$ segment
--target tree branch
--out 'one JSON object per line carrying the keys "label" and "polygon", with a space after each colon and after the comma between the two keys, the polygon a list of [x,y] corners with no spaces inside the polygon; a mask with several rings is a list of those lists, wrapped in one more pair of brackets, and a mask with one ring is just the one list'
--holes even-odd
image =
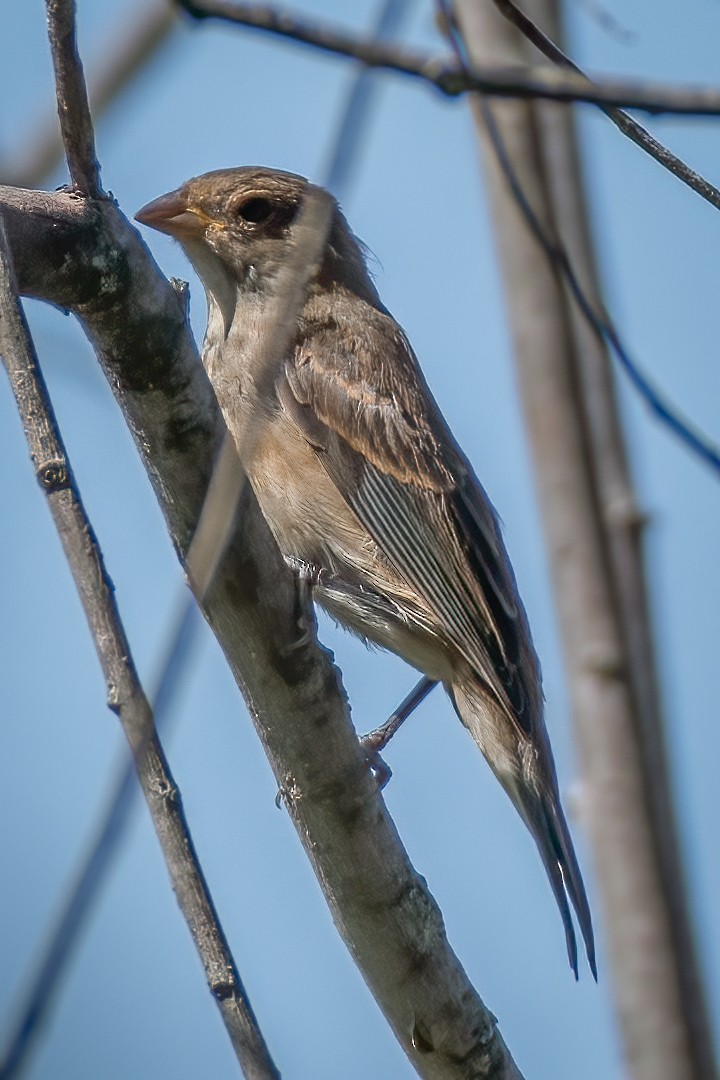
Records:
{"label": "tree branch", "polygon": [[[203,607],[240,685],[294,823],[318,877],[338,927],[369,986],[417,1072],[430,1080],[464,1080],[469,1075],[490,1080],[517,1080],[520,1075],[490,1013],[483,1004],[447,942],[441,915],[425,884],[412,867],[367,767],[349,718],[337,673],[325,651],[312,641],[297,649],[297,599],[294,585],[249,489],[245,484],[235,532]],[[80,201],[65,193],[48,194],[0,188],[21,291],[75,311],[89,336],[131,429],[182,560],[187,552],[225,429],[185,321],[184,305],[160,273],[143,244],[113,203]]]}
{"label": "tree branch", "polygon": [[55,76],[58,116],[73,189],[91,198],[101,197],[100,170],[95,151],[94,135],[82,65],[76,44],[75,0],[46,0],[48,31]]}
{"label": "tree branch", "polygon": [[[109,707],[118,714],[134,757],[137,771],[177,898],[204,967],[210,990],[215,998],[238,1059],[248,1080],[273,1080],[279,1076],[266,1047],[219,922],[190,837],[179,794],[155,730],[151,709],[142,689],[99,548],[78,492],[26,325],[17,300],[4,229],[0,219],[0,349],[20,413],[36,475],[46,495],[82,603],[107,685]],[[15,1063],[12,1059],[3,1065],[4,1075],[10,1075]]]}
{"label": "tree branch", "polygon": [[565,102],[580,102],[634,108],[656,114],[663,113],[720,116],[720,89],[710,87],[686,88],[628,80],[597,79],[593,82],[575,72],[541,68],[534,69],[485,65],[466,71],[446,58],[435,57],[373,40],[321,23],[295,18],[291,13],[266,5],[244,3],[239,0],[176,0],[177,5],[195,19],[215,18],[280,36],[327,52],[360,60],[369,67],[377,67],[421,79],[450,97],[475,91],[492,96],[523,98],[544,98]]}
{"label": "tree branch", "polygon": [[[23,1067],[41,1031],[61,987],[61,981],[80,938],[87,926],[89,914],[126,834],[127,824],[139,790],[137,771],[131,754],[123,753],[117,763],[114,777],[108,785],[108,795],[101,811],[93,815],[95,832],[76,868],[71,882],[55,911],[48,939],[36,968],[29,978],[6,1039],[6,1050],[0,1062],[0,1077],[4,1080],[23,1075]],[[183,596],[183,609],[179,615],[168,654],[161,667],[161,677],[152,696],[152,708],[157,729],[161,731],[172,716],[200,621],[200,616],[192,596]]]}
{"label": "tree branch", "polygon": [[[603,111],[622,133],[688,186],[712,205],[720,210],[720,191],[713,185],[676,156],[626,113],[620,109],[602,106]],[[548,58],[560,66],[584,76],[584,72],[521,10],[513,0],[493,0],[497,8],[511,23],[517,27],[526,39]]]}
{"label": "tree branch", "polygon": [[[581,282],[565,247],[561,233],[554,227],[546,227],[528,198],[522,181],[513,164],[492,108],[485,97],[479,95],[472,106],[482,114],[482,124],[509,189],[529,228],[556,272],[563,278],[582,315],[598,339],[608,347],[631,384],[652,414],[698,459],[720,474],[720,448],[670,401],[649,379],[631,356],[596,290],[591,295]],[[556,218],[558,224],[562,219],[562,207],[558,204]],[[504,15],[504,0],[493,0]],[[535,26],[523,16],[522,25]],[[540,33],[535,27],[532,44]],[[450,27],[451,18],[448,14],[447,20]],[[519,21],[512,19],[513,26]]]}

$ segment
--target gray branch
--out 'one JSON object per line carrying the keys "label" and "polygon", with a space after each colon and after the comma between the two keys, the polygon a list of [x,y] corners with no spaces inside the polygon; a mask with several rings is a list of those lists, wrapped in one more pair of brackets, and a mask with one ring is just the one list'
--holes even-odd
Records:
{"label": "gray branch", "polygon": [[58,116],[73,189],[92,197],[99,197],[102,193],[100,182],[100,170],[95,151],[94,134],[82,64],[77,48],[74,0],[46,0],[48,31],[55,76]]}
{"label": "gray branch", "polygon": [[720,89],[712,87],[685,88],[630,80],[598,78],[592,81],[577,72],[491,64],[474,65],[469,72],[445,57],[437,57],[366,38],[331,25],[296,17],[286,10],[266,4],[243,3],[239,0],[175,0],[178,5],[195,19],[215,18],[280,36],[334,54],[357,59],[369,67],[380,68],[421,79],[448,96],[456,96],[475,91],[498,97],[541,98],[565,102],[581,102],[638,109],[656,114],[663,113],[720,116]]}
{"label": "gray branch", "polygon": [[[342,935],[371,990],[418,1074],[431,1080],[518,1080],[520,1075],[498,1031],[496,1020],[483,1004],[448,943],[441,914],[423,879],[414,871],[369,771],[351,724],[338,674],[326,652],[313,641],[299,645],[297,592],[247,484],[238,514],[238,525],[202,606],[241,688],[293,820]],[[217,406],[186,323],[183,303],[161,274],[134,230],[111,202],[88,202],[65,193],[47,194],[0,187],[0,208],[4,208],[21,291],[74,311],[91,340],[132,431],[181,559],[186,555],[224,433]]]}
{"label": "gray branch", "polygon": [[[601,105],[604,112],[622,133],[674,175],[717,209],[720,209],[720,190],[699,174],[674,154],[623,110]],[[513,0],[494,0],[496,7],[545,56],[558,65],[584,76],[584,72],[521,10]]]}

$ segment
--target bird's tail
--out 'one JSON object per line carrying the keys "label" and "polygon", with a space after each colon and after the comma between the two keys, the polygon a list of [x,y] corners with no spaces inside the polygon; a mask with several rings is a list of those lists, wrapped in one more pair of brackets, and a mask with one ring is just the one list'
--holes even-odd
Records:
{"label": "bird's tail", "polygon": [[582,877],[559,796],[556,792],[521,797],[526,807],[529,801],[533,804],[527,811],[518,806],[519,811],[526,821],[536,843],[560,911],[564,927],[569,963],[577,979],[578,975],[577,948],[569,901],[574,909],[585,946],[589,967],[596,981],[597,972],[592,919]]}
{"label": "bird's tail", "polygon": [[455,685],[450,691],[458,715],[471,734],[535,840],[563,921],[569,962],[577,979],[578,975],[577,946],[571,906],[575,912],[593,977],[597,980],[596,958],[591,914],[580,869],[560,800],[552,754],[544,727],[537,732],[537,738],[532,741],[513,728],[507,717],[471,689]]}

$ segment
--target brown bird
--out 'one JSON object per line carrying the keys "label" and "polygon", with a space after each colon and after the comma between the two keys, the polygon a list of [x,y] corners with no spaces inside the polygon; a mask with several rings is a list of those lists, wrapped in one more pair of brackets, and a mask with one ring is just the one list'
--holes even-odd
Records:
{"label": "brown bird", "polygon": [[570,905],[575,909],[591,970],[596,975],[593,933],[588,901],[560,800],[554,763],[544,720],[540,668],[495,511],[434,401],[405,334],[382,304],[367,269],[362,248],[334,201],[327,237],[287,347],[267,385],[254,384],[248,358],[268,324],[264,319],[277,275],[293,249],[293,225],[308,194],[319,191],[300,176],[264,168],[248,167],[211,172],[193,179],[142,208],[136,220],[177,238],[203,282],[209,303],[203,358],[232,433],[253,426],[252,453],[238,450],[260,506],[282,552],[292,566],[310,568],[316,600],[337,620],[364,638],[391,650],[432,679],[443,682],[457,712],[535,839],[562,916],[570,964],[577,978],[577,950]]}

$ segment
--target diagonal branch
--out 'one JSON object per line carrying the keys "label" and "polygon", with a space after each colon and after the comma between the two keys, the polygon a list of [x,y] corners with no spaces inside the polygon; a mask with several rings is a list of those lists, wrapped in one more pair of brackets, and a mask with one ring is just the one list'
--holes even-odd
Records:
{"label": "diagonal branch", "polygon": [[360,60],[369,67],[376,67],[421,79],[450,97],[476,91],[491,96],[525,98],[543,98],[564,102],[579,102],[634,108],[652,113],[667,113],[715,116],[720,115],[720,89],[712,87],[673,87],[634,80],[598,79],[592,82],[584,76],[571,71],[560,71],[545,67],[532,69],[507,66],[473,65],[468,71],[448,59],[434,56],[372,40],[326,24],[297,18],[282,9],[263,4],[244,3],[240,0],[175,0],[194,19],[215,18],[280,36],[327,52]]}
{"label": "diagonal branch", "polygon": [[[109,794],[102,809],[92,814],[95,831],[78,866],[66,893],[57,904],[48,938],[36,969],[29,975],[19,1008],[7,1035],[5,1052],[0,1064],[0,1076],[5,1080],[22,1075],[23,1067],[44,1027],[61,989],[62,978],[68,967],[79,940],[88,923],[88,917],[99,891],[113,864],[126,831],[131,811],[136,804],[139,789],[137,773],[132,756],[124,752],[118,762],[114,780],[109,783]],[[156,725],[162,731],[172,716],[200,621],[195,603],[191,596],[178,617],[177,628],[167,657],[161,666],[162,673],[152,697],[152,709]]]}
{"label": "diagonal branch", "polygon": [[[479,96],[474,102],[474,106],[482,115],[483,125],[509,189],[529,228],[551,265],[563,278],[582,315],[593,332],[609,349],[633,387],[653,415],[673,433],[687,449],[701,461],[720,475],[720,448],[670,401],[668,397],[651,381],[631,356],[598,294],[591,297],[580,281],[558,230],[544,225],[527,196],[524,186],[513,164],[492,108],[486,98]],[[459,31],[453,27],[451,40],[458,51],[459,61],[463,63]],[[494,0],[497,6],[501,6],[505,0]],[[451,18],[446,15],[447,25],[451,26]],[[444,12],[447,5],[440,3]]]}
{"label": "diagonal branch", "polygon": [[94,134],[82,64],[77,48],[74,0],[46,0],[48,31],[55,75],[58,116],[73,189],[90,197],[101,197],[100,169],[95,152]]}
{"label": "diagonal branch", "polygon": [[[154,727],[152,712],[141,687],[102,556],[79,495],[26,325],[17,298],[4,228],[0,221],[0,349],[19,410],[36,475],[46,495],[81,600],[106,681],[109,707],[118,714],[134,757],[138,775],[163,852],[176,897],[187,922],[204,967],[208,983],[246,1077],[269,1080],[279,1076],[261,1034],[222,929],[197,858],[182,809],[181,800]],[[3,1075],[10,1075],[15,1063],[11,1060],[3,1065]]]}
{"label": "diagonal branch", "polygon": [[[674,154],[624,111],[618,108],[602,106],[603,111],[619,130],[679,179],[714,206],[720,210],[720,190],[699,174]],[[539,50],[554,63],[585,77],[582,71],[517,5],[513,0],[493,0],[499,11]]]}
{"label": "diagonal branch", "polygon": [[687,449],[701,461],[720,475],[720,448],[672,403],[669,399],[644,373],[630,355],[606,309],[597,296],[592,300],[581,284],[561,239],[544,228],[527,197],[522,184],[512,164],[491,107],[484,98],[478,102],[487,132],[509,188],[531,231],[553,267],[557,270],[565,281],[582,315],[598,338],[605,342],[633,387],[653,415],[673,433]]}

